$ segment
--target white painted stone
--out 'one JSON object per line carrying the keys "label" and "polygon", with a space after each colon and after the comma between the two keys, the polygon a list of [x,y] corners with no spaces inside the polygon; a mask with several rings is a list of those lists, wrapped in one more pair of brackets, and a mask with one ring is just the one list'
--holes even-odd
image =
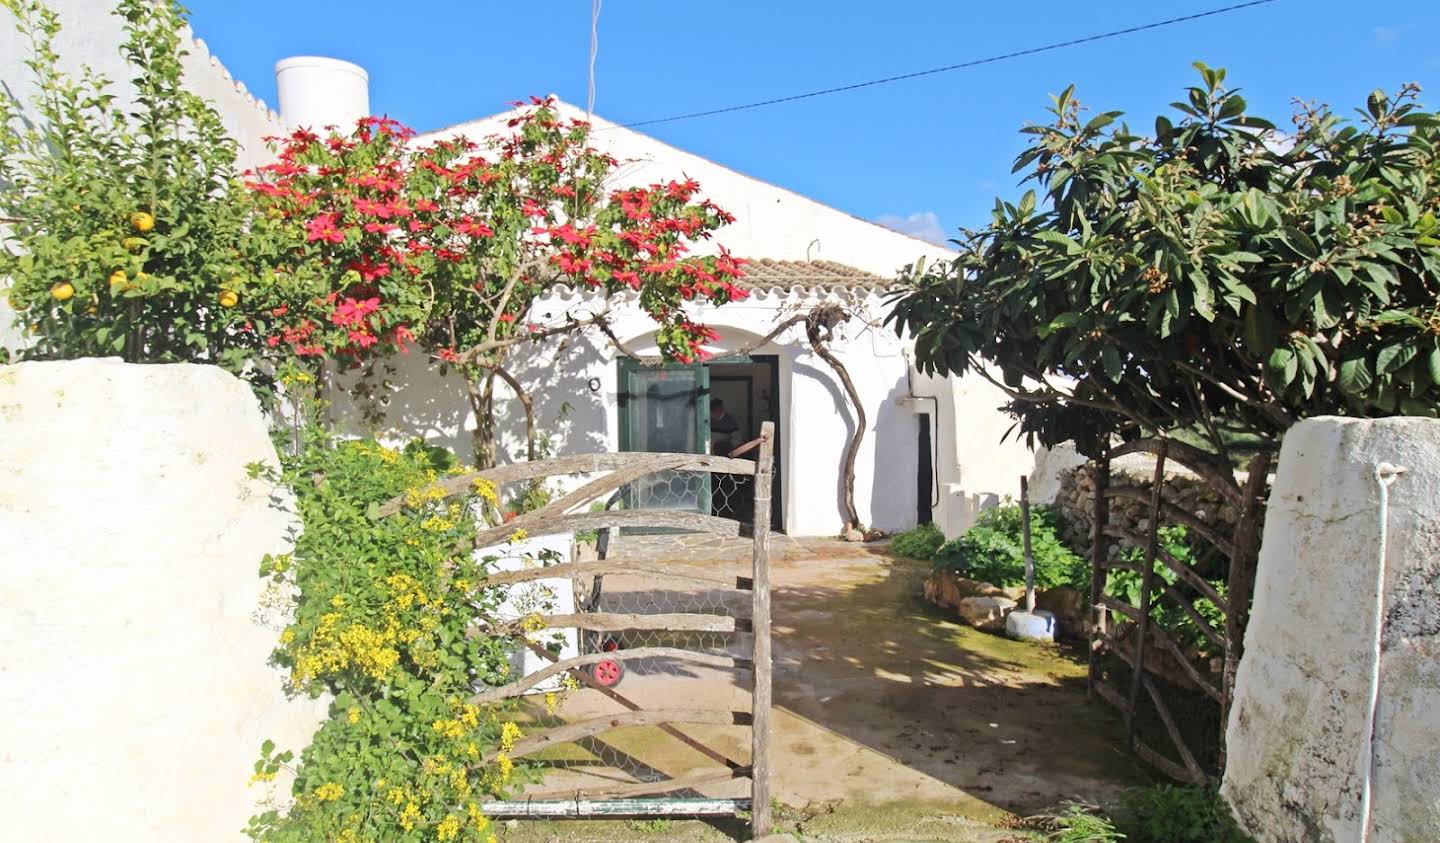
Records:
{"label": "white painted stone", "polygon": [[[493,573],[522,570],[541,565],[572,561],[573,553],[573,532],[528,537],[518,542],[509,542],[473,551],[477,561],[488,561],[487,569]],[[541,615],[572,614],[577,610],[573,581],[570,577],[555,577],[510,586],[504,589],[505,597],[495,611],[498,620],[518,620],[538,611]],[[559,658],[570,658],[579,655],[579,637],[576,628],[549,629],[527,634],[530,641],[547,647],[560,638]],[[510,657],[513,678],[528,676],[554,663],[522,645],[515,648]],[[563,676],[555,676],[535,686],[530,693],[542,693],[559,690]]]}
{"label": "white painted stone", "polygon": [[1002,631],[1005,627],[1005,617],[1016,605],[1015,601],[1005,597],[993,596],[975,596],[963,598],[957,607],[957,611],[963,620],[974,627],[991,631]]}
{"label": "white painted stone", "polygon": [[1033,612],[1018,610],[1009,613],[1005,619],[1006,634],[1012,638],[1027,641],[1054,641],[1056,626],[1055,616],[1048,611],[1040,610]]}
{"label": "white painted stone", "polygon": [[1228,726],[1228,764],[1222,790],[1243,822],[1261,843],[1359,840],[1361,780],[1369,758],[1363,734],[1373,648],[1372,629],[1380,515],[1374,465],[1383,460],[1409,469],[1391,485],[1386,586],[1386,615],[1374,785],[1374,842],[1429,843],[1440,839],[1440,569],[1440,421],[1409,418],[1378,420],[1319,418],[1302,422],[1287,432],[1266,520],[1253,613],[1237,680],[1237,695]]}
{"label": "white painted stone", "polygon": [[258,567],[263,553],[284,551],[291,517],[271,505],[271,484],[246,477],[246,463],[276,460],[258,405],[246,384],[216,368],[191,365],[136,366],[110,359],[0,365],[0,605],[0,820],[6,840],[49,840],[76,834],[114,841],[238,840],[263,790],[246,785],[261,744],[267,737],[283,748],[303,749],[326,707],[324,700],[286,700],[282,672],[266,664],[284,620],[268,609]]}

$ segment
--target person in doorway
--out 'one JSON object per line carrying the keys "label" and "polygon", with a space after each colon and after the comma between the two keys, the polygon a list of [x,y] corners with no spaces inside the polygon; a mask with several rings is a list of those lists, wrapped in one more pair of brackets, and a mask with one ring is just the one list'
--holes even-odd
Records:
{"label": "person in doorway", "polygon": [[711,431],[711,453],[720,456],[726,456],[743,442],[737,441],[736,434],[741,430],[738,422],[726,409],[722,400],[716,397],[710,401]]}

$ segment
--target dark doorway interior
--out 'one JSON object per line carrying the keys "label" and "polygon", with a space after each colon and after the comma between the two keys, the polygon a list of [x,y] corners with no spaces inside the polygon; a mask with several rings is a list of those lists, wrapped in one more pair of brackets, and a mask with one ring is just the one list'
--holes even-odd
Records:
{"label": "dark doorway interior", "polygon": [[[757,355],[741,360],[723,360],[707,364],[710,388],[710,453],[723,456],[758,437],[762,422],[773,421],[776,429],[774,476],[771,521],[774,529],[783,531],[783,480],[781,472],[780,399],[779,358],[773,355]],[[744,523],[753,523],[753,485],[748,477],[726,476],[716,481],[731,488],[717,488],[712,498],[712,514],[736,519]],[[758,450],[752,449],[740,458],[756,459]]]}
{"label": "dark doorway interior", "polygon": [[917,414],[918,424],[917,518],[917,524],[933,523],[934,479],[933,452],[931,426],[931,415],[927,413]]}

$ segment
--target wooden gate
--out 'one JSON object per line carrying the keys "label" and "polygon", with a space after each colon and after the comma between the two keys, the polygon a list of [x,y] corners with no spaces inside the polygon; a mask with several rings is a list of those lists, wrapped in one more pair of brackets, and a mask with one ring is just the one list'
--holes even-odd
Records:
{"label": "wooden gate", "polygon": [[[471,701],[478,705],[517,698],[565,675],[599,695],[616,712],[552,725],[524,736],[506,753],[509,758],[533,757],[566,743],[594,742],[613,729],[648,726],[707,758],[715,766],[669,778],[651,770],[636,780],[581,787],[544,787],[523,793],[524,799],[482,801],[481,811],[493,817],[577,817],[730,815],[749,810],[754,836],[767,834],[771,825],[769,742],[771,715],[771,665],[769,549],[774,425],[764,424],[753,460],[678,453],[612,453],[572,456],[504,466],[441,481],[459,488],[480,478],[499,485],[574,474],[599,475],[547,505],[476,536],[476,548],[493,546],[522,531],[534,536],[635,527],[667,528],[735,538],[743,527],[737,521],[689,511],[636,508],[585,511],[593,502],[622,499],[616,494],[652,475],[681,472],[740,475],[753,480],[754,513],[750,559],[738,574],[654,558],[639,562],[614,556],[493,573],[484,585],[510,588],[543,580],[571,578],[577,595],[587,595],[574,612],[528,617],[525,631],[576,629],[586,645],[578,655],[562,657],[522,635],[517,639],[550,664],[505,686],[484,688]],[[646,706],[614,687],[624,670],[661,663],[694,665],[749,673],[749,707],[706,707],[707,699],[683,706]],[[607,604],[603,587],[606,575],[678,583],[681,589],[702,589],[707,599],[681,606],[683,611],[657,611],[658,603],[644,607]],[[749,756],[732,748],[718,748],[684,730],[687,725],[749,727]],[[709,798],[676,794],[737,779],[749,779],[749,798]],[[739,598],[732,601],[713,596],[721,590]]]}
{"label": "wooden gate", "polygon": [[[1110,450],[1095,462],[1094,509],[1092,524],[1092,574],[1090,603],[1095,612],[1090,635],[1089,682],[1090,691],[1123,713],[1130,749],[1160,772],[1179,781],[1209,786],[1218,783],[1225,761],[1224,734],[1253,591],[1270,453],[1260,452],[1249,465],[1249,476],[1242,485],[1228,466],[1217,465],[1212,456],[1175,441],[1149,439],[1130,442]],[[1155,663],[1163,655],[1214,705],[1204,729],[1217,736],[1213,761],[1203,762],[1193,740],[1185,737],[1187,719],[1176,717]],[[1165,499],[1167,460],[1189,469],[1238,513],[1231,533]],[[1180,611],[1224,656],[1218,680],[1199,669],[1178,642],[1154,621],[1162,601]],[[1226,563],[1226,575],[1220,588],[1162,547],[1158,535],[1163,525],[1181,525]],[[1156,457],[1150,490],[1110,485],[1110,459],[1139,451]],[[1143,535],[1111,523],[1111,502],[1122,497],[1144,502],[1149,510]],[[1138,606],[1105,593],[1108,579],[1115,570],[1139,574]],[[1138,729],[1141,719],[1153,719],[1165,734],[1170,751],[1162,751],[1146,741]],[[1112,558],[1110,543],[1114,539],[1144,550],[1139,559]],[[1212,604],[1224,622],[1216,624],[1203,617],[1197,606],[1202,600]],[[1124,668],[1107,667],[1112,655]]]}

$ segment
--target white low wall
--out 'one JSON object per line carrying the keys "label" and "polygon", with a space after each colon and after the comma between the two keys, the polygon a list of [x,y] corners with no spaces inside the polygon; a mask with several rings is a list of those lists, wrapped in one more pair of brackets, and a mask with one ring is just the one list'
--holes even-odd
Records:
{"label": "white low wall", "polygon": [[1254,605],[1227,735],[1228,763],[1223,789],[1243,823],[1261,843],[1359,841],[1362,779],[1369,760],[1364,734],[1374,648],[1373,627],[1381,513],[1374,466],[1383,461],[1407,468],[1390,486],[1385,613],[1373,796],[1374,843],[1432,843],[1440,839],[1440,568],[1440,421],[1409,418],[1378,420],[1319,418],[1297,424],[1286,436],[1266,519]]}
{"label": "white low wall", "polygon": [[109,359],[0,366],[0,655],[0,823],[5,841],[52,840],[74,836],[119,841],[238,841],[262,789],[246,785],[261,742],[269,737],[285,748],[302,749],[325,710],[323,701],[284,699],[281,673],[265,664],[281,626],[262,609],[261,555],[284,550],[290,518],[270,505],[268,482],[247,479],[246,463],[276,460],[258,405],[245,384],[216,368],[190,365],[136,366]]}

